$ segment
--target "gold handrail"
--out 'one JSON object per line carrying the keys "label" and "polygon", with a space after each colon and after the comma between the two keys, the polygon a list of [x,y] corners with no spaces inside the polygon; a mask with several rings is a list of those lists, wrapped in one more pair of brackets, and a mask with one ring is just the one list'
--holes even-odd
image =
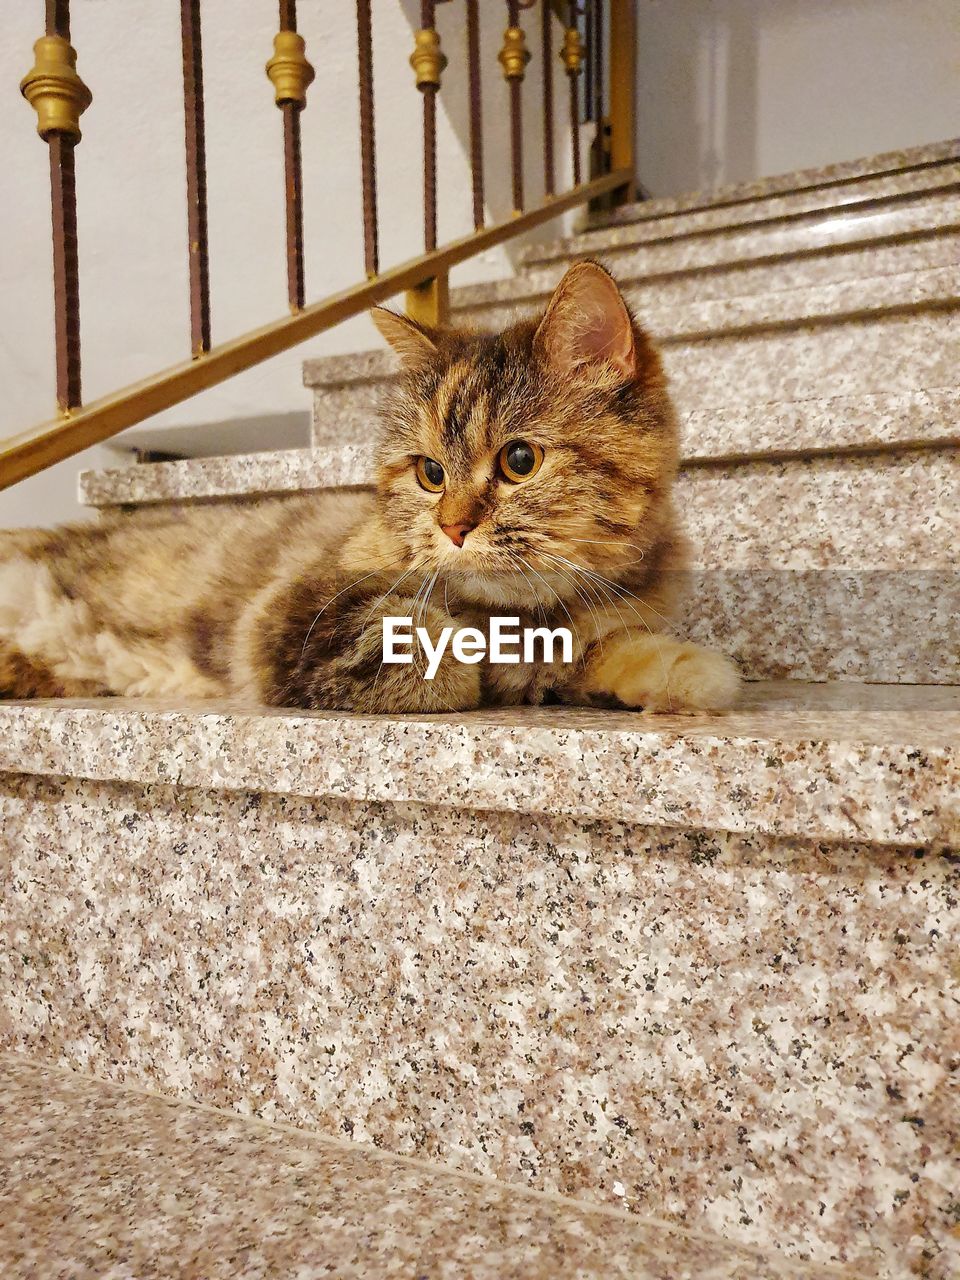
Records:
{"label": "gold handrail", "polygon": [[376,276],[221,345],[192,360],[186,361],[65,415],[0,443],[0,490],[7,487],[241,372],[391,297],[446,275],[450,267],[605,193],[623,188],[633,177],[629,170],[617,170],[542,202],[539,206],[456,240],[432,252],[415,257]]}

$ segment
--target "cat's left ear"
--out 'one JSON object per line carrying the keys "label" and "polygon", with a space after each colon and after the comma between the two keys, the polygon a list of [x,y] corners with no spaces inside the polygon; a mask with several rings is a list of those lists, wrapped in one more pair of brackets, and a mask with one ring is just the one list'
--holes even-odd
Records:
{"label": "cat's left ear", "polygon": [[558,372],[565,374],[589,368],[598,372],[610,370],[623,382],[633,381],[637,375],[637,354],[632,320],[614,279],[605,269],[593,262],[579,262],[569,268],[556,289],[535,335],[535,345]]}
{"label": "cat's left ear", "polygon": [[369,314],[381,335],[398,355],[404,368],[410,370],[416,369],[429,362],[437,353],[437,348],[429,336],[421,327],[411,320],[382,307],[374,307]]}

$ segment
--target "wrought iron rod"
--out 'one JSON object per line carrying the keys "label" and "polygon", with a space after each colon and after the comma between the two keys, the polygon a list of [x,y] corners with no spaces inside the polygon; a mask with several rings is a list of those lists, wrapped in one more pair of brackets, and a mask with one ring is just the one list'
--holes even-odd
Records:
{"label": "wrought iron rod", "polygon": [[358,54],[361,160],[365,268],[368,279],[377,276],[379,269],[378,222],[376,181],[371,9],[370,0],[357,0]]}
{"label": "wrought iron rod", "polygon": [[546,195],[553,195],[555,187],[554,162],[554,111],[553,88],[552,39],[552,12],[550,0],[541,0],[542,71],[544,132],[544,189]]}
{"label": "wrought iron rod", "polygon": [[[38,111],[38,127],[48,146],[50,174],[53,266],[56,398],[60,411],[73,410],[82,404],[78,252],[75,175],[75,147],[80,137],[79,116],[91,98],[71,65],[70,34],[69,0],[45,0],[45,36],[60,42],[60,75],[67,78],[55,85],[48,68],[35,79],[39,66],[29,73],[21,86],[26,97]],[[69,100],[65,115],[54,121],[43,114],[46,98],[63,90],[67,91],[61,107]]]}
{"label": "wrought iron rod", "polygon": [[525,48],[524,36],[519,24],[519,0],[507,0],[508,16],[508,26],[499,58],[509,85],[512,189],[514,213],[522,212],[524,207],[522,107],[522,83],[525,66],[530,57]]}
{"label": "wrought iron rod", "polygon": [[75,175],[75,140],[59,133],[52,133],[48,139],[50,170],[53,250],[56,392],[58,406],[64,411],[76,408],[82,403],[78,250]]}
{"label": "wrought iron rod", "polygon": [[593,0],[593,52],[594,60],[593,83],[593,112],[592,117],[595,123],[597,140],[602,142],[602,135],[604,118],[603,99],[604,57],[603,30],[603,9],[602,0]]}
{"label": "wrought iron rod", "polygon": [[200,9],[200,0],[181,0],[181,22],[185,123],[188,224],[188,250],[190,297],[191,348],[195,357],[209,351],[211,342],[204,114]]}
{"label": "wrought iron rod", "polygon": [[304,56],[303,43],[297,34],[296,0],[279,0],[279,20],[280,34],[275,40],[275,55],[267,65],[267,73],[275,86],[277,103],[283,115],[286,256],[288,302],[292,311],[303,307],[305,299],[304,266],[303,198],[300,114],[306,103],[306,88],[313,78],[313,69]]}
{"label": "wrought iron rod", "polygon": [[595,0],[583,0],[585,55],[584,112],[585,121],[593,121],[594,105],[595,101],[593,84],[594,70],[594,25],[593,16],[595,4]]}
{"label": "wrought iron rod", "polygon": [[474,226],[477,231],[484,226],[485,217],[484,200],[482,118],[478,0],[466,0],[467,10],[468,85],[469,97],[469,123]]}
{"label": "wrought iron rod", "polygon": [[[437,183],[436,160],[436,95],[440,84],[431,82],[422,82],[418,84],[423,96],[423,173],[424,247],[428,253],[437,247]],[[435,32],[435,0],[421,0],[421,30]]]}
{"label": "wrought iron rod", "polygon": [[566,46],[570,45],[572,36],[577,50],[568,50],[568,56],[566,61],[569,86],[570,120],[571,138],[573,183],[575,187],[580,185],[582,178],[580,132],[579,78],[582,59],[582,55],[579,51],[578,7],[577,0],[570,0],[568,15],[568,26],[566,36]]}

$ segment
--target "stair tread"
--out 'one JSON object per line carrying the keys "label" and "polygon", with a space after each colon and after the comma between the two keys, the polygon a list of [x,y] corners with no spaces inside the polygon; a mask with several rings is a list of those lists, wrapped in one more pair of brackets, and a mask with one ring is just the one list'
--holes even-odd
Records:
{"label": "stair tread", "polygon": [[0,1269],[11,1280],[42,1274],[115,1275],[203,1275],[207,1280],[284,1275],[353,1277],[418,1275],[491,1277],[622,1276],[637,1280],[666,1280],[695,1275],[706,1280],[741,1280],[854,1274],[841,1267],[807,1266],[646,1216],[513,1186],[420,1161],[142,1092],[7,1054],[0,1058],[0,1205]]}
{"label": "stair tread", "polygon": [[194,705],[114,699],[0,703],[0,772],[235,790],[526,812],[545,810],[640,824],[905,844],[944,840],[957,824],[956,796],[960,790],[960,687],[765,681],[747,684],[738,710],[721,717],[655,716],[574,708],[512,708],[440,715],[368,716],[211,703]]}
{"label": "stair tread", "polygon": [[948,163],[960,157],[960,139],[954,138],[863,158],[803,169],[727,185],[713,189],[685,193],[678,196],[659,197],[619,207],[606,215],[599,215],[593,222],[643,221],[681,212],[700,210],[802,192],[819,187],[840,187],[870,177],[887,177],[896,182],[906,171]]}
{"label": "stair tread", "polygon": [[723,285],[733,288],[740,277],[765,266],[762,288],[782,288],[777,273],[800,284],[813,272],[867,276],[897,269],[874,266],[881,250],[892,260],[919,266],[934,253],[945,263],[956,260],[954,240],[960,214],[960,164],[955,182],[936,192],[879,206],[871,200],[865,209],[850,205],[818,212],[816,218],[710,229],[706,232],[646,241],[633,239],[631,227],[588,231],[553,243],[535,255],[529,255],[517,276],[459,287],[450,292],[454,311],[529,296],[552,287],[573,258],[599,255],[622,283],[651,290],[654,300],[664,288],[699,283],[718,275]]}

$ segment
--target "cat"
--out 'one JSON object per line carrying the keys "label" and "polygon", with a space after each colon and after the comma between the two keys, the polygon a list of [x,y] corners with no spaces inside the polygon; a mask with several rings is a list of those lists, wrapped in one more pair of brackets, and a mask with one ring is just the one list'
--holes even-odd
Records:
{"label": "cat", "polygon": [[[657,350],[633,318],[611,275],[595,262],[580,262],[568,269],[539,321],[520,321],[499,335],[426,328],[380,307],[371,314],[402,368],[375,445],[376,491],[320,492],[235,505],[149,508],[59,530],[14,531],[0,536],[0,695],[17,698],[123,695],[169,699],[228,698],[278,706],[374,713],[436,712],[549,701],[687,713],[724,711],[734,703],[740,679],[735,665],[722,655],[676,638],[664,630],[684,549],[670,500],[678,453],[676,419]],[[491,615],[515,616],[522,626],[566,626],[574,638],[573,661],[465,664],[447,648],[431,680],[417,646],[408,665],[383,663],[382,617],[410,617],[435,640],[445,627],[487,627]]]}

